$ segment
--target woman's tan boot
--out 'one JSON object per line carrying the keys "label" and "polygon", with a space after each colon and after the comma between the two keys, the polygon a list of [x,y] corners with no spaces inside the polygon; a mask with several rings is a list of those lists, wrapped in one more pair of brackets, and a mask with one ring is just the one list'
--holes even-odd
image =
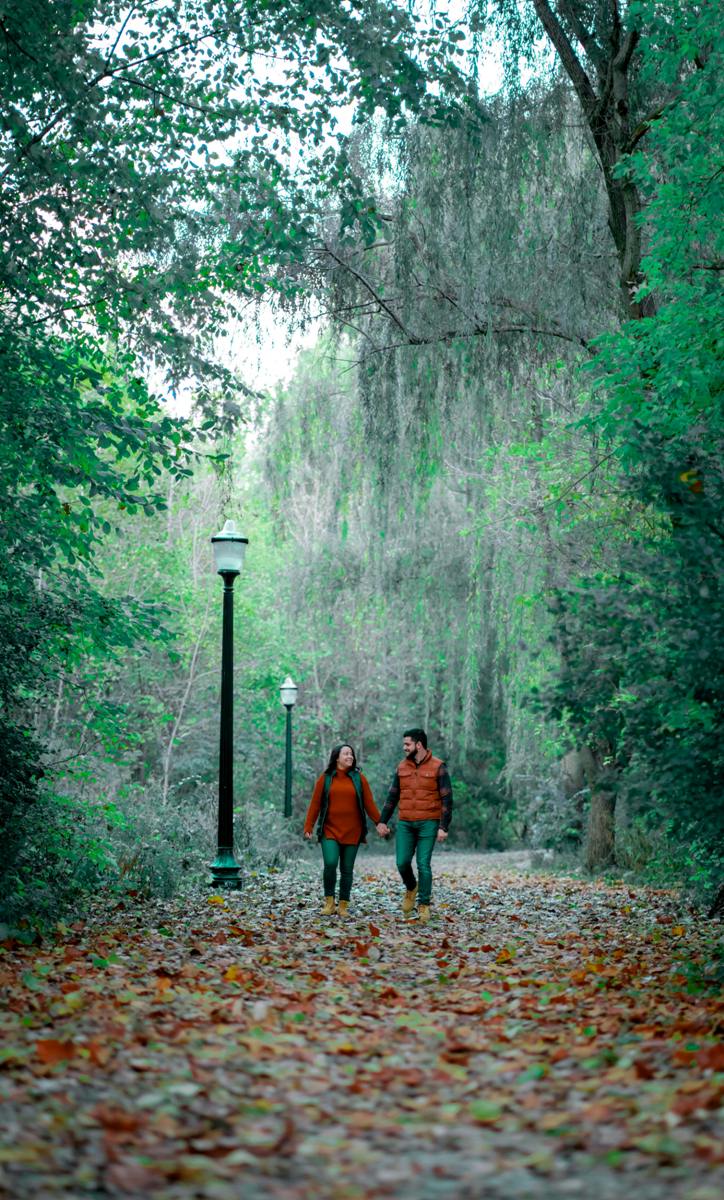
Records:
{"label": "woman's tan boot", "polygon": [[349,913],[349,902],[346,900],[340,900],[338,906],[338,915],[343,918],[348,917]]}
{"label": "woman's tan boot", "polygon": [[402,910],[406,915],[412,912],[414,908],[418,889],[417,885],[412,889],[406,890],[402,903]]}
{"label": "woman's tan boot", "polygon": [[429,923],[431,915],[430,906],[426,904],[420,904],[418,907],[418,917],[420,922],[424,924]]}
{"label": "woman's tan boot", "polygon": [[329,916],[333,914],[335,910],[335,900],[334,896],[326,896],[325,898],[324,905],[321,911],[321,916]]}

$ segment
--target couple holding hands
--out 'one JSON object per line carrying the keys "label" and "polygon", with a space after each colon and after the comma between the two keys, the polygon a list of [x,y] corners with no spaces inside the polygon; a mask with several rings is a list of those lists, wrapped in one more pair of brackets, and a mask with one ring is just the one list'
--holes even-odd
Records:
{"label": "couple holding hands", "polygon": [[[338,914],[347,917],[355,860],[360,844],[366,841],[367,815],[374,822],[379,836],[386,837],[390,831],[387,823],[399,803],[399,817],[396,830],[396,863],[406,890],[402,903],[403,914],[411,916],[418,902],[418,918],[423,924],[429,922],[432,885],[431,859],[435,843],[447,839],[452,813],[452,789],[446,764],[428,750],[426,732],[414,727],[403,734],[404,758],[398,765],[382,814],[377,809],[367,779],[357,768],[355,752],[347,742],[332,748],[328,765],[316,783],[304,824],[304,837],[311,840],[315,823],[324,861],[323,879],[325,900],[322,915],[334,914],[337,870],[339,866],[340,880]],[[416,879],[411,863],[416,855],[418,875]]]}

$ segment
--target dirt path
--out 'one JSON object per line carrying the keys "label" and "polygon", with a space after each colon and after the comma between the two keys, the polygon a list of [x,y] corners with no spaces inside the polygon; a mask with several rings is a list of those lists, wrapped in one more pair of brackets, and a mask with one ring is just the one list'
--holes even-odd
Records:
{"label": "dirt path", "polygon": [[400,1200],[555,1200],[559,1197],[719,1200],[724,1188],[720,1114],[724,1087],[721,1002],[712,985],[713,929],[679,914],[669,895],[524,874],[527,858],[446,854],[436,856],[435,920],[428,926],[404,922],[398,911],[400,889],[390,858],[362,856],[356,878],[352,920],[317,918],[319,862],[303,853],[293,869],[248,877],[244,893],[178,905],[135,907],[135,900],[63,933],[57,945],[29,949],[7,944],[0,958],[0,982],[5,990],[0,1075],[0,1193],[15,1198],[126,1196],[264,1200],[396,1198]]}

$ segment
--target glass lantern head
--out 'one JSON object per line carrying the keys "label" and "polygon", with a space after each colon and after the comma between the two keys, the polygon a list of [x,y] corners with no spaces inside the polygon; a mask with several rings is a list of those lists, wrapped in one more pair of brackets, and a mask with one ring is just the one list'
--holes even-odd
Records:
{"label": "glass lantern head", "polygon": [[227,520],[222,530],[211,538],[217,573],[240,573],[243,567],[244,560],[248,539],[240,534],[233,520]]}
{"label": "glass lantern head", "polygon": [[298,689],[289,674],[280,687],[280,696],[282,704],[286,706],[293,706],[296,701]]}

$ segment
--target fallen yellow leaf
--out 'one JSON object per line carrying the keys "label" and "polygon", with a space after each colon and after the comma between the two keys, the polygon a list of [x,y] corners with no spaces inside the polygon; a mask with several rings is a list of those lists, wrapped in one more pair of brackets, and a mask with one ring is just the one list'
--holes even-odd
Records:
{"label": "fallen yellow leaf", "polygon": [[23,1147],[21,1146],[7,1146],[5,1147],[0,1147],[0,1163],[17,1164],[28,1163],[34,1163],[40,1160],[41,1154],[44,1156],[46,1152],[44,1147],[39,1148],[32,1146]]}

